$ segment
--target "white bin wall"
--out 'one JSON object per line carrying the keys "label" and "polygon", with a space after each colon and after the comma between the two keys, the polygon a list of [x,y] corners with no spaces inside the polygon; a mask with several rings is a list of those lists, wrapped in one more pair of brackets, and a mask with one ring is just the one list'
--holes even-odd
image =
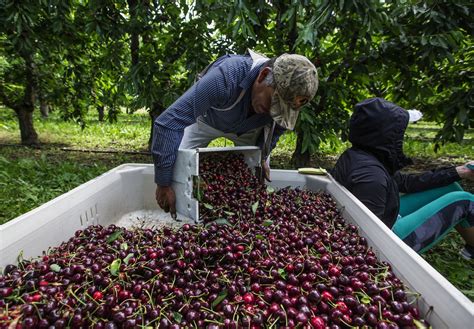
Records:
{"label": "white bin wall", "polygon": [[15,263],[18,255],[22,250],[24,258],[38,256],[52,246],[56,246],[73,236],[75,231],[94,224],[108,225],[116,221],[125,213],[144,208],[143,194],[143,183],[144,175],[140,175],[143,167],[130,166],[121,166],[92,180],[5,224],[0,226],[0,268],[10,263]]}
{"label": "white bin wall", "polygon": [[[141,209],[157,209],[152,165],[122,165],[31,211],[5,224],[0,226],[0,268],[9,263],[14,263],[21,249],[25,258],[39,255],[51,246],[56,246],[68,239],[78,230],[92,224],[108,225],[119,220],[124,214]],[[422,309],[427,310],[427,304],[435,307],[428,320],[436,328],[470,328],[474,320],[474,304],[446,280],[417,254],[405,245],[386,227],[343,187],[326,177],[300,175],[296,171],[282,170],[272,170],[272,186],[276,188],[291,187],[307,188],[315,191],[326,190],[333,195],[339,205],[345,205],[343,214],[347,221],[360,225],[362,235],[366,237],[371,245],[382,260],[390,260],[395,273],[405,281],[414,290],[422,294]]]}

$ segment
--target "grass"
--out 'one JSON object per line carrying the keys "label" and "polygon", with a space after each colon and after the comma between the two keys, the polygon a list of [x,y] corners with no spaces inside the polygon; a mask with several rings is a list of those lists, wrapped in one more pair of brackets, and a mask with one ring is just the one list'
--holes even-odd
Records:
{"label": "grass", "polygon": [[[13,111],[0,107],[0,196],[0,225],[58,196],[114,167],[127,162],[152,163],[151,156],[140,153],[147,150],[150,121],[147,113],[121,114],[118,123],[98,122],[93,112],[86,117],[86,128],[82,129],[77,122],[64,122],[57,113],[52,113],[49,119],[35,118],[35,127],[43,144],[41,148],[35,149],[19,146],[20,141],[18,124]],[[447,143],[435,154],[431,140],[439,129],[438,125],[428,122],[419,122],[408,127],[405,142],[405,152],[415,159],[416,164],[411,170],[418,171],[444,164],[461,164],[474,157],[474,130],[468,131],[462,143]],[[472,263],[461,258],[458,253],[463,244],[458,235],[453,231],[437,246],[423,256],[435,268],[474,302],[474,267]],[[292,168],[290,158],[296,143],[296,136],[292,133],[285,133],[272,154],[272,168]],[[329,168],[333,165],[338,155],[351,144],[340,141],[322,144],[318,153],[311,160],[311,165]],[[118,153],[74,152],[70,149],[103,150],[114,150]],[[211,146],[229,146],[233,144],[223,139],[213,141]],[[466,185],[467,190],[474,192],[472,185]],[[135,154],[125,153],[130,151],[138,152]]]}
{"label": "grass", "polygon": [[105,171],[107,167],[102,164],[96,163],[83,165],[79,163],[69,161],[61,162],[56,159],[50,159],[46,153],[42,153],[38,158],[29,156],[15,160],[13,154],[0,156],[0,187],[3,192],[0,197],[0,214],[0,224],[6,223],[5,222],[36,207],[93,178]]}

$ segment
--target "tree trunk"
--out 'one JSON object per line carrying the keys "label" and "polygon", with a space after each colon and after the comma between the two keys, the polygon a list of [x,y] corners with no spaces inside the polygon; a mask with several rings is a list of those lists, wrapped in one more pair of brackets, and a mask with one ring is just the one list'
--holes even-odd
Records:
{"label": "tree trunk", "polygon": [[31,146],[35,145],[39,145],[38,136],[34,128],[33,121],[33,112],[34,108],[29,108],[25,106],[21,106],[15,110],[18,118],[19,122],[21,137],[21,142],[23,145],[27,145]]}
{"label": "tree trunk", "polygon": [[99,122],[103,122],[104,120],[104,106],[97,106],[98,116],[98,118]]}
{"label": "tree trunk", "polygon": [[302,152],[302,143],[303,139],[300,132],[297,134],[297,138],[296,147],[294,153],[293,153],[291,161],[295,168],[297,168],[308,167],[310,162],[310,154],[308,151]]}
{"label": "tree trunk", "polygon": [[44,118],[48,118],[49,114],[49,106],[42,98],[40,101],[40,112],[42,117]]}
{"label": "tree trunk", "polygon": [[139,34],[136,29],[137,13],[138,0],[127,0],[128,5],[129,9],[130,21],[132,28],[130,32],[130,46],[131,60],[132,68],[136,67],[139,62]]}
{"label": "tree trunk", "polygon": [[15,108],[15,111],[19,120],[21,136],[21,143],[25,145],[39,145],[38,137],[33,124],[33,114],[35,107],[34,108],[37,92],[37,72],[36,65],[33,59],[33,54],[29,52],[26,52],[21,54],[25,62],[26,87],[22,102]]}

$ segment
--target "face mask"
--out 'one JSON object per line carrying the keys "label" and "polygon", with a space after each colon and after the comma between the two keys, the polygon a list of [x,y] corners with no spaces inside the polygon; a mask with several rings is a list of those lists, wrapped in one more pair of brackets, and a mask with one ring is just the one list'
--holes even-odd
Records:
{"label": "face mask", "polygon": [[292,109],[280,96],[276,90],[272,97],[272,104],[270,110],[270,114],[274,121],[280,126],[286,129],[293,130],[299,113],[299,111]]}

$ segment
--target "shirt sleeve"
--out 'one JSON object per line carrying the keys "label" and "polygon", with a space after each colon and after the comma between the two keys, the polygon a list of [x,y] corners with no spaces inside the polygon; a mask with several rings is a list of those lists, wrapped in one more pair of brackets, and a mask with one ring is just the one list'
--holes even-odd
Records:
{"label": "shirt sleeve", "polygon": [[211,69],[196,83],[190,88],[167,109],[156,119],[154,123],[152,149],[152,154],[154,162],[155,174],[155,183],[161,186],[170,186],[172,180],[174,163],[176,159],[176,155],[186,127],[196,122],[197,118],[202,115],[212,107],[220,107],[229,98],[225,71],[222,67],[218,66]]}
{"label": "shirt sleeve", "polygon": [[434,188],[445,186],[450,184],[461,179],[456,171],[455,167],[447,167],[425,172],[420,174],[405,174],[398,171],[394,174],[393,178],[397,184],[400,192],[405,193],[414,193]]}

